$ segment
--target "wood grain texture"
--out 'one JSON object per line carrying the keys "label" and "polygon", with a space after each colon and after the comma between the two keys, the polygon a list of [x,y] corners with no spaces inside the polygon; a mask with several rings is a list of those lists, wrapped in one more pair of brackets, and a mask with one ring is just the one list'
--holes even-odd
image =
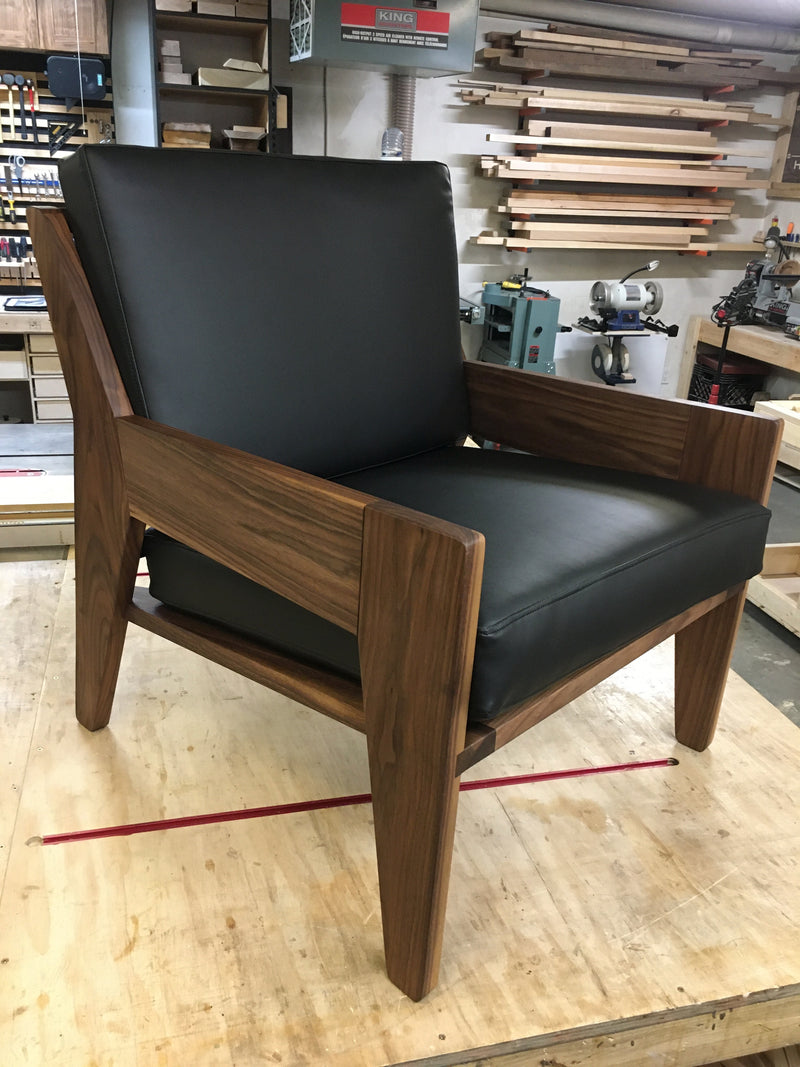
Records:
{"label": "wood grain texture", "polygon": [[[40,45],[36,0],[0,0],[0,47],[7,49],[38,49]],[[6,110],[6,92],[4,87],[0,92],[0,106],[5,120]]]}
{"label": "wood grain texture", "polygon": [[357,627],[361,556],[362,517],[368,496],[291,468],[135,416],[116,422],[132,514],[208,556],[354,633]]}
{"label": "wood grain texture", "polygon": [[675,478],[679,469],[687,429],[688,413],[681,405],[648,396],[627,394],[600,384],[586,383],[471,362],[464,366],[470,405],[470,432],[484,438],[545,456]]}
{"label": "wood grain texture", "polygon": [[783,427],[781,420],[763,417],[747,412],[734,411],[717,406],[691,404],[685,452],[678,477],[682,480],[739,494],[766,505],[768,499],[778,455]]}
{"label": "wood grain texture", "polygon": [[[727,350],[772,364],[796,373],[800,373],[800,344],[794,339],[785,337],[779,330],[761,326],[733,326],[730,331]],[[712,345],[719,346],[722,338],[722,330],[708,318],[700,317],[699,340]]]}
{"label": "wood grain texture", "polygon": [[712,741],[716,728],[736,637],[746,597],[746,585],[738,594],[677,633],[675,639],[675,729],[677,741],[697,751],[704,751]]}
{"label": "wood grain texture", "polygon": [[47,50],[64,50],[108,54],[108,34],[105,0],[48,0],[38,4],[40,47]]}
{"label": "wood grain texture", "polygon": [[455,761],[464,744],[484,552],[483,535],[381,502],[366,508],[364,535],[364,573],[359,639],[387,972],[394,983],[414,1000],[423,998],[436,983],[440,961],[458,795]]}
{"label": "wood grain texture", "polygon": [[131,516],[115,426],[116,417],[131,414],[130,405],[62,211],[32,209],[29,214],[31,233],[54,334],[74,412],[76,584],[76,716],[91,731],[105,726],[109,720],[127,625],[126,610],[134,584],[145,526]]}
{"label": "wood grain texture", "polygon": [[262,644],[201,619],[165,606],[140,589],[134,592],[133,602],[126,613],[130,621],[208,659],[351,727],[363,733],[365,728],[361,686],[337,675],[289,658],[267,648]]}
{"label": "wood grain texture", "polygon": [[629,394],[603,386],[469,362],[464,365],[470,404],[470,433],[528,451],[578,462],[669,477],[730,491],[763,502],[768,494],[780,439],[780,427],[776,421],[732,410],[684,401]]}
{"label": "wood grain texture", "polygon": [[[714,746],[705,754],[679,748],[672,736],[672,647],[667,643],[609,679],[470,772],[469,777],[502,776],[676,756],[678,767],[469,792],[460,798],[441,978],[436,991],[418,1004],[399,994],[383,973],[373,828],[368,805],[39,849],[24,842],[36,834],[369,792],[364,737],[135,626],[130,626],[112,729],[89,735],[71,721],[74,589],[69,566],[55,615],[49,655],[32,654],[28,670],[12,671],[5,691],[23,708],[37,692],[38,715],[30,713],[19,806],[0,904],[0,951],[7,1066],[60,1065],[264,1067],[265,1063],[351,1067],[413,1063],[539,1067],[540,1060],[591,1067],[684,1067],[755,1054],[800,1040],[800,946],[796,934],[800,842],[795,784],[800,766],[800,732],[738,677],[732,674]],[[43,561],[30,567],[24,596],[12,568],[0,564],[0,603],[7,604],[8,662],[24,662],[28,629],[20,618],[61,573],[61,563]]]}
{"label": "wood grain texture", "polygon": [[686,610],[615,652],[560,680],[546,690],[527,701],[508,709],[489,722],[470,726],[464,749],[459,755],[457,766],[459,774],[520,735],[661,643],[739,595],[740,589],[721,593]]}

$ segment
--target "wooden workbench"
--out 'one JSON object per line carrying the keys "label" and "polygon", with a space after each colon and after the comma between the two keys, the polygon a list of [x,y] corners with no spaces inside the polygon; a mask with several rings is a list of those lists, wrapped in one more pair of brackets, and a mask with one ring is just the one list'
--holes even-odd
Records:
{"label": "wooden workbench", "polygon": [[0,706],[5,789],[0,792],[0,1008],[4,1067],[26,1064],[191,1067],[444,1065],[612,1067],[691,1067],[800,1041],[800,826],[797,797],[800,731],[734,675],[730,682],[716,742],[705,755],[682,749],[671,738],[670,649],[664,645],[474,769],[482,777],[678,756],[680,766],[478,791],[461,795],[441,984],[417,1005],[391,985],[384,975],[370,809],[365,806],[42,847],[41,834],[367,791],[364,738],[135,627],[130,630],[111,727],[91,736],[73,720],[73,588],[71,563],[0,563],[0,601],[6,606],[0,667],[9,697]]}
{"label": "wooden workbench", "polygon": [[[736,326],[731,328],[728,341],[728,351],[754,359],[800,374],[800,340],[788,338],[779,330],[761,326]],[[676,395],[684,399],[688,395],[698,342],[720,347],[724,330],[714,324],[708,317],[694,316],[690,319],[686,334]]]}

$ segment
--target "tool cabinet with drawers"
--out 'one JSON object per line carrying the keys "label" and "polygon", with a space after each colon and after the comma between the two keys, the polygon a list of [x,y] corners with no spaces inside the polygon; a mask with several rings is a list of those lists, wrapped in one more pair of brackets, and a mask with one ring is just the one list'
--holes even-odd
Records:
{"label": "tool cabinet with drawers", "polygon": [[71,407],[68,399],[65,380],[57,352],[53,334],[26,334],[26,351],[34,422],[68,421],[72,419]]}

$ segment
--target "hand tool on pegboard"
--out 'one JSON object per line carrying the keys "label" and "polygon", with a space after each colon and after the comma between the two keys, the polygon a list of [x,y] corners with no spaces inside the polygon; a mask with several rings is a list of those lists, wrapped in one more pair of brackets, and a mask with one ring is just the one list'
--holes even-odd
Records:
{"label": "hand tool on pegboard", "polygon": [[19,99],[20,125],[20,134],[22,139],[27,140],[28,136],[24,98],[24,93],[25,79],[21,74],[17,74],[14,79],[18,89]]}
{"label": "hand tool on pegboard", "polygon": [[63,148],[66,143],[82,128],[83,116],[70,119],[48,119],[48,137],[50,156],[54,155]]}
{"label": "hand tool on pegboard", "polygon": [[28,89],[29,103],[29,110],[33,134],[33,139],[35,144],[39,143],[38,121],[37,114],[37,103],[35,87],[32,80],[28,79],[26,83]]}
{"label": "hand tool on pegboard", "polygon": [[11,224],[16,224],[17,220],[14,202],[14,194],[10,166],[5,166],[4,169],[6,193],[6,197],[9,209],[9,216]]}
{"label": "hand tool on pegboard", "polygon": [[7,86],[7,93],[9,114],[10,130],[10,139],[15,140],[15,123],[14,108],[13,87],[15,83],[14,75],[10,73],[4,73],[2,76],[2,82]]}

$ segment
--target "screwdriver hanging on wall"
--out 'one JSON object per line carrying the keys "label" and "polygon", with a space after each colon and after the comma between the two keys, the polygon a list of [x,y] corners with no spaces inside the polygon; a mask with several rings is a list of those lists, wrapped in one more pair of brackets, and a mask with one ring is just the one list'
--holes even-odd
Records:
{"label": "screwdriver hanging on wall", "polygon": [[17,74],[14,79],[18,88],[19,100],[20,124],[21,139],[28,139],[28,133],[27,129],[23,90],[25,85],[25,79],[21,74]]}

